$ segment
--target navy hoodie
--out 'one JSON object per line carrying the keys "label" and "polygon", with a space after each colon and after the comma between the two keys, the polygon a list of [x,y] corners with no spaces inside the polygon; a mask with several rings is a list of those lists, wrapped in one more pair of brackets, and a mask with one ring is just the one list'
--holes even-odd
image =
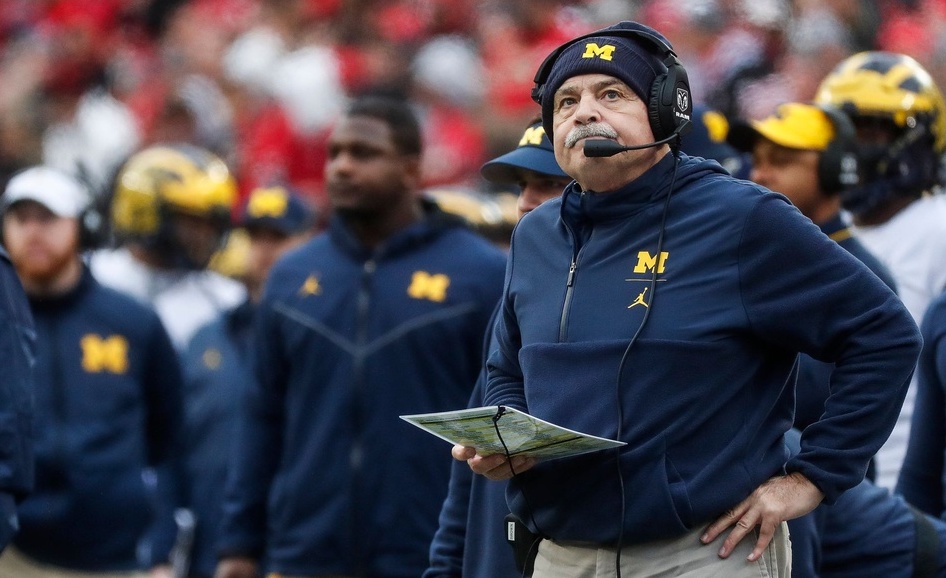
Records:
{"label": "navy hoodie", "polygon": [[[728,175],[713,162],[669,154],[639,178],[619,190],[605,194],[585,193],[573,182],[561,201],[548,202],[523,218],[513,235],[497,337],[500,349],[489,358],[486,405],[507,405],[569,428],[627,442],[621,449],[541,463],[511,481],[508,497],[512,511],[550,538],[603,544],[643,542],[680,535],[710,521],[738,503],[772,475],[798,471],[812,481],[830,503],[863,478],[868,461],[890,433],[903,399],[921,344],[917,327],[897,296],[862,263],[822,233],[782,196]],[[789,459],[781,437],[792,425],[797,351],[836,365],[823,418],[805,430],[799,454]],[[672,184],[673,193],[662,225],[666,195]]]}
{"label": "navy hoodie", "polygon": [[482,363],[483,336],[502,289],[505,254],[468,228],[431,206],[426,218],[397,233],[373,251],[360,244],[338,216],[333,217],[328,231],[281,258],[271,271],[258,312],[255,368],[256,381],[246,404],[248,414],[238,438],[238,457],[227,485],[220,553],[226,555],[267,556],[269,571],[292,575],[418,577],[426,569],[428,549],[447,488],[451,461],[448,444],[400,420],[399,415],[457,409],[466,405]]}

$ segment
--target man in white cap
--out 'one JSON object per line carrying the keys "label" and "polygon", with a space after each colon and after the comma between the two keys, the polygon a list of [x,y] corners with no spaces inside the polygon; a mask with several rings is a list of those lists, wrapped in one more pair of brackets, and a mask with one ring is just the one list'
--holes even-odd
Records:
{"label": "man in white cap", "polygon": [[[147,541],[151,551],[146,566],[153,569],[166,564],[175,530],[171,514],[179,502],[178,438],[182,413],[180,368],[169,338],[154,310],[96,282],[81,258],[81,217],[90,200],[85,188],[69,175],[41,165],[19,173],[10,180],[2,198],[3,241],[27,295],[35,323],[37,340],[34,382],[35,489],[19,506],[20,531],[0,558],[0,578],[53,578],[80,572],[111,577],[139,577],[144,569],[137,553],[142,540]],[[156,472],[156,487],[147,487],[142,473],[149,468]]]}

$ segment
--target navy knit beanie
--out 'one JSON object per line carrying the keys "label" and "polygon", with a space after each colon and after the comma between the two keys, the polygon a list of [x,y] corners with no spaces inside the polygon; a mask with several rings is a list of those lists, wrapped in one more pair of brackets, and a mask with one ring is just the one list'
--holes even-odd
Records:
{"label": "navy knit beanie", "polygon": [[669,47],[669,43],[664,36],[655,30],[639,23],[628,21],[623,21],[595,32],[568,46],[553,63],[538,100],[542,111],[542,122],[547,134],[552,138],[552,121],[554,94],[568,78],[579,75],[597,73],[616,77],[629,86],[647,105],[650,101],[652,87],[657,76],[667,72],[662,55],[653,44],[641,38],[608,35],[613,30],[633,30],[651,35],[659,39]]}

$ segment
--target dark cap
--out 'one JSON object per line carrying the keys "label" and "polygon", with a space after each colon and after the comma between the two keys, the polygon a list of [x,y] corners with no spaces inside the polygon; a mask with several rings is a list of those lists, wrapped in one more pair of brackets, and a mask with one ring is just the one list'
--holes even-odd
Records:
{"label": "dark cap", "polygon": [[314,209],[297,193],[282,185],[256,188],[250,194],[244,206],[238,226],[249,228],[262,228],[277,231],[287,235],[291,235],[304,232],[311,227],[314,221]]}
{"label": "dark cap", "polygon": [[727,140],[731,134],[731,126],[727,118],[720,112],[698,103],[693,109],[692,116],[693,129],[681,139],[680,150],[688,155],[716,160],[734,176],[743,179],[748,178],[751,167],[751,157],[730,144]]}
{"label": "dark cap", "polygon": [[605,28],[579,40],[566,48],[554,61],[542,91],[541,103],[543,123],[550,133],[554,94],[568,78],[579,75],[596,73],[608,75],[619,79],[632,89],[645,103],[649,103],[653,84],[658,75],[668,72],[660,56],[650,42],[623,35],[608,35],[611,31],[631,31],[655,38],[670,47],[670,43],[663,35],[649,27],[635,22],[623,21]]}
{"label": "dark cap", "polygon": [[519,180],[518,170],[523,169],[550,176],[566,178],[570,178],[561,168],[555,159],[553,147],[541,122],[536,122],[527,128],[519,142],[517,148],[485,163],[480,170],[483,177],[491,182],[505,184],[516,184]]}

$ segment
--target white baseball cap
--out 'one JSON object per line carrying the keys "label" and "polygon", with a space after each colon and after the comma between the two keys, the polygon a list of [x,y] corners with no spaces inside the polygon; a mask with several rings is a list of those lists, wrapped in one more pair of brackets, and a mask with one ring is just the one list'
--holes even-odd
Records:
{"label": "white baseball cap", "polygon": [[28,200],[40,203],[59,217],[76,218],[90,205],[90,197],[88,191],[79,181],[67,173],[47,166],[35,166],[13,176],[8,183],[2,197],[2,206],[4,210],[16,202]]}

